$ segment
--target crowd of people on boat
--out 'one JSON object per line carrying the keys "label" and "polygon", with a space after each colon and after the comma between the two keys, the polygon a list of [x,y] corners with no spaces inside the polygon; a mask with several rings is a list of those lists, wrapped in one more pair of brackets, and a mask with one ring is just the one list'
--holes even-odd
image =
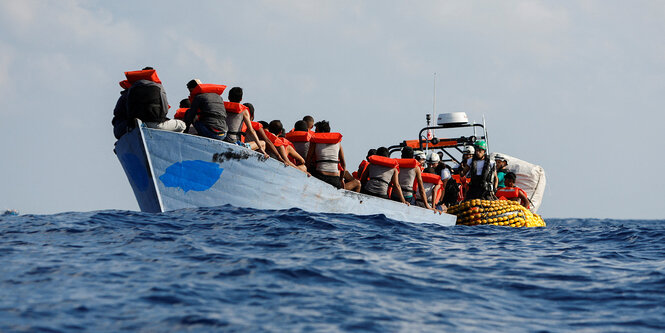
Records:
{"label": "crowd of people on boat", "polygon": [[206,84],[195,78],[185,84],[190,96],[180,101],[173,120],[167,117],[169,106],[164,89],[155,70],[149,66],[138,71],[125,72],[126,79],[119,83],[123,89],[116,104],[112,121],[114,134],[117,139],[132,130],[136,123],[135,119],[141,120],[147,127],[202,136],[235,144],[261,153],[267,158],[272,158],[317,178],[339,189],[345,189],[445,213],[446,208],[464,200],[477,199],[495,200],[499,198],[518,201],[528,208],[528,198],[525,192],[515,186],[516,174],[506,171],[507,159],[499,154],[492,161],[486,153],[487,145],[485,141],[479,140],[464,149],[461,162],[449,166],[442,160],[443,152],[415,150],[409,146],[401,147],[401,158],[390,158],[390,151],[385,146],[370,150],[355,172],[348,172],[342,144],[342,134],[332,131],[329,121],[315,122],[313,117],[308,115],[295,122],[293,129],[287,132],[280,120],[264,121],[254,121],[255,107],[250,103],[243,103],[243,90],[239,87],[232,87],[228,92],[228,101],[223,100],[222,95],[227,86],[215,84]]}

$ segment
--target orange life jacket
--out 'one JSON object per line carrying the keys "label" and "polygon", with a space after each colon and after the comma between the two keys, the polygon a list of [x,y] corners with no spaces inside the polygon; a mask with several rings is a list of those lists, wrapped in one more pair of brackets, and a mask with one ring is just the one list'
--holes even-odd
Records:
{"label": "orange life jacket", "polygon": [[193,89],[192,90],[190,94],[190,99],[199,94],[206,93],[215,93],[219,95],[223,93],[227,86],[223,85],[213,84],[199,84]]}
{"label": "orange life jacket", "polygon": [[[224,101],[224,106],[227,112],[235,113],[238,114],[246,110],[249,110],[246,106],[240,103]],[[226,88],[225,85],[224,88]]]}
{"label": "orange life jacket", "polygon": [[303,131],[292,131],[285,134],[285,137],[289,140],[293,142],[309,142],[312,137],[312,136],[309,132]]}
{"label": "orange life jacket", "polygon": [[[496,195],[499,199],[506,200],[518,199],[519,198],[519,194],[520,192],[524,194],[528,198],[525,191],[518,187],[502,187],[504,188],[500,188],[496,191]],[[526,208],[528,209],[529,208],[529,204],[527,201],[527,205]]]}
{"label": "orange life jacket", "polygon": [[333,133],[313,133],[310,142],[316,143],[331,144],[335,144],[341,142],[342,138],[342,136],[340,133],[336,133],[332,132]]}
{"label": "orange life jacket", "polygon": [[[443,183],[440,176],[435,174],[426,173],[422,173],[421,175],[423,182],[423,183],[434,184],[434,186],[439,185],[440,185],[439,189],[436,194],[435,197],[435,202],[431,204],[435,205],[441,200],[441,196],[443,192]],[[429,199],[428,197],[428,203],[429,201],[430,197]]]}
{"label": "orange life jacket", "polygon": [[396,168],[398,167],[398,162],[394,159],[387,157],[377,155],[373,155],[368,158],[369,162],[369,164],[374,164],[383,166],[387,167]]}
{"label": "orange life jacket", "polygon": [[184,121],[185,115],[187,110],[189,110],[189,108],[179,108],[178,110],[177,108],[175,115],[174,114],[174,119],[179,119]]}
{"label": "orange life jacket", "polygon": [[369,163],[367,160],[362,160],[360,164],[359,165],[358,170],[353,172],[353,177],[359,180],[366,167],[370,164]]}
{"label": "orange life jacket", "polygon": [[284,141],[283,141],[279,138],[267,130],[264,129],[264,132],[267,137],[273,144],[276,147],[285,146]]}
{"label": "orange life jacket", "polygon": [[156,70],[152,69],[153,70],[147,70],[129,71],[124,73],[129,83],[132,84],[140,80],[148,80],[157,83],[161,84],[162,83],[157,75]]}
{"label": "orange life jacket", "polygon": [[123,89],[129,89],[131,87],[131,83],[127,80],[122,80],[124,81],[120,81],[119,84]]}

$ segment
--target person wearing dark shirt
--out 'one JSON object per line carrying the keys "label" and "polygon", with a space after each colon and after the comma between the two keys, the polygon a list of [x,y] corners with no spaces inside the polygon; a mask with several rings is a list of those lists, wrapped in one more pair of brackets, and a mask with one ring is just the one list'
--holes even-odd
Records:
{"label": "person wearing dark shirt", "polygon": [[[199,135],[215,139],[224,140],[227,131],[226,118],[227,115],[221,95],[214,92],[206,92],[193,95],[190,109],[185,113],[185,120],[186,128],[193,124]],[[195,79],[187,82],[187,87],[191,93],[201,82]]]}

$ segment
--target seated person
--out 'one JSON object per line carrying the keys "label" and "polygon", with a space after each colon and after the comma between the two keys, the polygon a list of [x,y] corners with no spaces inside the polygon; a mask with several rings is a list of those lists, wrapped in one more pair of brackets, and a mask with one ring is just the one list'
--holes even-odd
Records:
{"label": "seated person", "polygon": [[505,187],[504,180],[505,175],[508,171],[506,167],[507,167],[508,163],[506,158],[502,155],[498,154],[495,157],[495,161],[497,170],[498,188],[500,188]]}
{"label": "seated person", "polygon": [[185,123],[180,120],[174,119],[170,119],[166,117],[169,107],[165,91],[155,71],[152,67],[146,67],[140,71],[126,72],[125,74],[131,86],[127,92],[127,118],[132,122],[136,118],[144,122],[147,127],[176,132],[183,132],[185,129]]}
{"label": "seated person", "polygon": [[526,193],[520,188],[515,186],[516,176],[513,172],[507,172],[504,178],[504,181],[506,186],[497,190],[496,195],[499,199],[504,199],[514,201],[519,201],[521,205],[528,209],[529,209],[529,204],[530,202]]}
{"label": "seated person", "polygon": [[185,121],[187,130],[192,123],[199,136],[202,136],[214,139],[224,140],[227,130],[226,119],[227,115],[221,95],[225,87],[220,85],[213,85],[209,84],[205,85],[201,84],[198,79],[193,79],[188,82],[186,86],[190,92],[191,106],[185,115]]}
{"label": "seated person", "polygon": [[308,131],[307,125],[305,121],[299,120],[294,125],[294,129],[290,132],[285,135],[288,140],[293,143],[295,151],[302,156],[306,156],[309,146],[309,142],[311,138],[311,135]]}
{"label": "seated person", "polygon": [[268,128],[268,132],[274,136],[274,139],[271,135],[267,135],[275,145],[278,139],[279,141],[276,145],[281,157],[289,161],[288,164],[297,168],[304,172],[307,172],[305,161],[300,154],[298,154],[294,148],[293,144],[285,138],[281,138],[277,137],[283,132],[283,127],[281,121],[277,120],[274,120],[269,123]]}
{"label": "seated person", "polygon": [[[260,141],[258,142],[262,145],[269,156],[285,164],[285,162],[280,153],[265,133],[263,124],[259,122],[254,122],[254,117],[255,109],[252,103],[244,103],[243,106],[247,107],[250,117],[251,125]],[[252,142],[253,138],[246,138],[246,142]],[[265,129],[268,125],[266,122]]]}
{"label": "seated person", "polygon": [[343,175],[339,172],[346,170],[346,166],[343,149],[341,143],[342,135],[339,133],[331,133],[329,124],[326,120],[316,123],[316,132],[312,137],[306,159],[307,166],[309,166],[310,173],[319,179],[339,189],[344,188],[342,181]]}
{"label": "seated person", "polygon": [[129,125],[127,117],[127,92],[131,85],[128,80],[124,80],[119,82],[120,86],[124,89],[120,92],[120,96],[118,100],[114,109],[114,115],[112,119],[113,130],[115,138],[118,139],[128,132]]}
{"label": "seated person", "polygon": [[[415,183],[421,193],[421,197],[425,198],[424,203],[424,208],[431,209],[425,192],[419,163],[414,158],[414,153],[413,148],[407,146],[402,149],[401,153],[401,157],[398,161],[400,168],[398,177],[400,186],[405,200],[412,205],[416,203],[414,187]],[[400,201],[397,191],[393,191],[391,198],[396,201]]]}
{"label": "seated person", "polygon": [[384,147],[377,148],[377,154],[369,157],[369,164],[364,170],[360,177],[362,187],[361,192],[370,195],[386,199],[389,199],[388,190],[393,186],[393,191],[397,192],[398,201],[409,205],[403,195],[399,181],[397,168],[398,164],[394,159],[389,158],[389,150]]}
{"label": "seated person", "polygon": [[305,115],[302,120],[306,123],[307,129],[310,133],[314,133],[315,132],[311,129],[314,127],[315,122],[313,117],[309,115]]}
{"label": "seated person", "polygon": [[364,170],[369,164],[369,157],[375,155],[377,150],[375,149],[369,149],[366,156],[366,159],[362,161],[361,162],[358,167],[357,171],[353,173],[353,177],[359,180]]}
{"label": "seated person", "polygon": [[[226,121],[228,130],[224,140],[230,143],[235,143],[257,151],[261,153],[267,158],[268,156],[264,149],[266,144],[260,140],[252,126],[248,108],[240,103],[243,96],[242,88],[238,87],[234,87],[230,89],[228,96],[230,102],[223,102],[227,113]],[[244,141],[243,135],[250,139],[246,144]]]}

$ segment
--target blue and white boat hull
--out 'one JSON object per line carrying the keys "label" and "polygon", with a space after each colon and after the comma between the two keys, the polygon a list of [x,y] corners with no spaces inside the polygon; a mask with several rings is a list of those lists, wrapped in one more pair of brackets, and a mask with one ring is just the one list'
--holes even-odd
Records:
{"label": "blue and white boat hull", "polygon": [[211,207],[229,204],[234,206],[261,209],[280,209],[299,208],[309,212],[344,213],[360,215],[383,214],[392,219],[417,223],[433,223],[446,226],[455,224],[456,216],[447,214],[437,214],[432,211],[358,193],[337,189],[292,167],[288,167],[274,159],[264,159],[261,154],[236,145],[203,137],[148,128],[141,124],[136,129],[122,137],[117,143],[115,149],[142,211],[149,212],[160,212],[193,207]]}

